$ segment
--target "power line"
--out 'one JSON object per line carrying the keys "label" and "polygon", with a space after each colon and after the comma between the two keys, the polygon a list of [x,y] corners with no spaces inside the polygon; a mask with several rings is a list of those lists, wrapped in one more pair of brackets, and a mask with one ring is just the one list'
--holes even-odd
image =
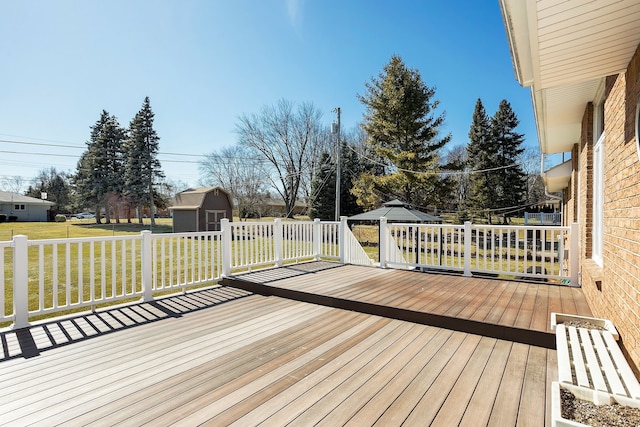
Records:
{"label": "power line", "polygon": [[[514,163],[509,165],[486,169],[457,171],[455,170],[433,171],[415,171],[413,170],[395,167],[395,170],[418,175],[436,175],[440,176],[459,175],[473,174],[482,173],[505,169],[520,166],[524,163]],[[362,158],[367,160],[377,165],[385,167],[389,167],[389,165],[378,160],[369,157],[357,151],[347,143],[347,147],[357,155]]]}

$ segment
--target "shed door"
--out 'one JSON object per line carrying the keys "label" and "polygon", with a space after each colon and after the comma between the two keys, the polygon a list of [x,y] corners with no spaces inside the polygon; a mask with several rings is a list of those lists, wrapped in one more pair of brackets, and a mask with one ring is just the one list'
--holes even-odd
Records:
{"label": "shed door", "polygon": [[220,222],[222,218],[226,218],[226,210],[206,210],[206,231],[221,231],[221,226]]}

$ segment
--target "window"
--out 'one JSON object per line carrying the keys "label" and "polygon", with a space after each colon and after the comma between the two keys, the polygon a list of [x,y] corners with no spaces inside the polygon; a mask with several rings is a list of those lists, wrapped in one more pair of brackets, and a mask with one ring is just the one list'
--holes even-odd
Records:
{"label": "window", "polygon": [[26,210],[26,208],[24,204],[15,204],[14,206],[14,210]]}
{"label": "window", "polygon": [[593,217],[592,240],[592,258],[598,265],[602,266],[603,225],[604,173],[604,144],[605,134],[602,133],[596,143],[594,148],[593,165]]}

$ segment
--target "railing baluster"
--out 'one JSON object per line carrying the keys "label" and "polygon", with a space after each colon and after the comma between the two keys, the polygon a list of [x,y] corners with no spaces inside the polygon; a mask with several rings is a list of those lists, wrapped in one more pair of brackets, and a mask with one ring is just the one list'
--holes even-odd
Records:
{"label": "railing baluster", "polygon": [[39,293],[38,297],[39,305],[39,310],[43,310],[45,307],[44,294],[45,296],[44,282],[45,276],[44,267],[45,263],[44,256],[44,245],[40,244],[42,245],[38,245],[38,260],[39,264],[38,273],[38,283]]}

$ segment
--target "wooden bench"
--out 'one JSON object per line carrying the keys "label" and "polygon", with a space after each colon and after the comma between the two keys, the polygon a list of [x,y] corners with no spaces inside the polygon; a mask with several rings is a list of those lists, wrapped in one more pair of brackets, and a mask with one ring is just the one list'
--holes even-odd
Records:
{"label": "wooden bench", "polygon": [[613,336],[610,331],[603,331],[595,329],[579,328],[572,326],[567,327],[563,324],[557,324],[556,329],[556,336],[559,382],[571,384],[630,398],[640,399],[640,385]]}

